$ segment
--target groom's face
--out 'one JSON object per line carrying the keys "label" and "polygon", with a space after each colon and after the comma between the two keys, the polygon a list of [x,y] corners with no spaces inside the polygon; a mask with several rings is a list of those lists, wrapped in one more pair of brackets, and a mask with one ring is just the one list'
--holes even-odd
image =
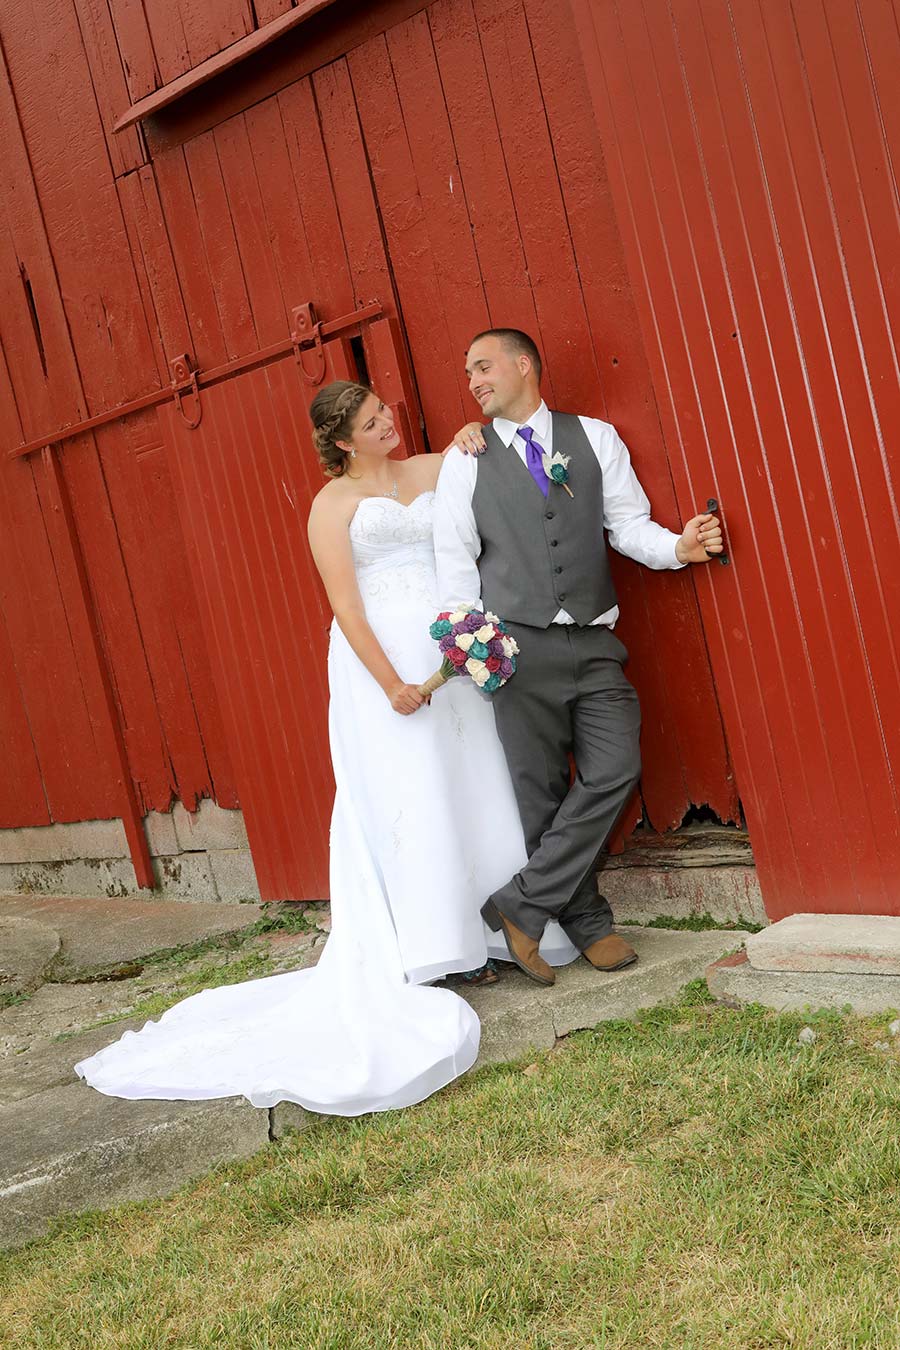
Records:
{"label": "groom's face", "polygon": [[480,339],[473,343],[467,354],[466,369],[471,392],[480,405],[483,416],[490,418],[500,417],[521,398],[525,384],[526,374],[522,369],[523,359],[508,352],[500,339],[492,336]]}

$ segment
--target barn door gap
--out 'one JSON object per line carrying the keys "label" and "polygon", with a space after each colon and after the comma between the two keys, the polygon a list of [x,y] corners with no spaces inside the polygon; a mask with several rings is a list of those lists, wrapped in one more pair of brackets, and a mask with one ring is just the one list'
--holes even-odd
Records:
{"label": "barn door gap", "polygon": [[361,335],[355,335],[348,340],[353,356],[359,382],[367,387],[370,387],[370,377],[363,339]]}
{"label": "barn door gap", "polygon": [[33,288],[24,263],[20,262],[19,266],[20,278],[22,283],[36,345],[41,366],[45,380],[48,373],[45,350],[40,324],[35,302]]}

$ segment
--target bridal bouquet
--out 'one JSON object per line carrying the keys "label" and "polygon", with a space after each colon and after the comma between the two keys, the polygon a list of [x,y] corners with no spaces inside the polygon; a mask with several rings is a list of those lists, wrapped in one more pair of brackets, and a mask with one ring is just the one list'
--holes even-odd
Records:
{"label": "bridal bouquet", "polygon": [[509,634],[506,626],[495,614],[484,612],[475,606],[462,604],[454,610],[440,613],[429,628],[430,636],[436,640],[443,655],[441,667],[419,689],[426,698],[455,675],[468,674],[479,688],[491,694],[502,686],[516,670],[517,644]]}

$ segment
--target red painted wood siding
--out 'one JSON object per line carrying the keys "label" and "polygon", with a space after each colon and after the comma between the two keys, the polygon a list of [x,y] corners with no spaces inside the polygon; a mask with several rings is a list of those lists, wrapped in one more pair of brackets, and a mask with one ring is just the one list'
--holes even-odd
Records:
{"label": "red painted wood siding", "polygon": [[897,617],[900,612],[900,543],[896,499],[900,293],[896,161],[900,115],[898,10],[886,0],[722,3],[717,0],[575,0],[592,86],[682,508],[710,492],[721,499],[735,565],[700,578],[702,610],[768,912],[775,918],[797,910],[898,913],[900,736]]}
{"label": "red painted wood siding", "polygon": [[[165,245],[157,234],[141,254],[139,226],[155,205],[142,170],[143,140],[131,132],[114,145],[104,125],[116,86],[103,84],[113,67],[108,18],[90,0],[52,0],[40,26],[25,9],[5,16],[0,84],[0,199],[3,209],[0,237],[0,428],[4,449],[153,389],[169,379],[157,327],[164,318],[174,335],[178,281],[160,302],[161,319],[144,284],[148,269],[164,275]],[[237,805],[205,651],[197,639],[197,609],[185,566],[171,487],[142,453],[160,445],[155,418],[143,416],[66,443],[60,454],[128,754],[142,810],[167,809],[176,796],[192,807],[200,795],[215,795],[222,805]],[[0,620],[8,643],[0,728],[1,745],[15,756],[14,790],[0,794],[0,827],[116,816],[122,812],[109,747],[108,717],[89,631],[82,618],[77,569],[40,457],[11,463],[4,458],[0,471]],[[130,235],[122,210],[144,184],[143,215]],[[46,98],[47,70],[65,71],[51,117]]]}
{"label": "red painted wood siding", "polygon": [[[490,324],[521,326],[535,335],[545,356],[547,401],[611,420],[628,443],[658,520],[674,527],[680,519],[637,316],[627,276],[575,32],[550,0],[504,0],[485,9],[465,0],[442,0],[350,53],[349,66],[393,273],[432,447],[441,449],[460,422],[479,415],[464,380],[464,353],[471,335]],[[684,574],[651,574],[626,559],[613,558],[622,607],[621,631],[632,656],[629,672],[640,692],[644,716],[643,815],[659,831],[678,825],[692,803],[708,804],[726,821],[740,812],[691,576]]]}
{"label": "red painted wood siding", "polygon": [[[0,89],[6,231],[0,235],[0,418],[7,447],[166,384],[171,356],[187,350],[206,368],[285,336],[291,306],[311,299],[326,319],[378,299],[401,324],[413,376],[401,347],[374,324],[365,337],[372,376],[411,405],[414,375],[431,446],[438,448],[473,411],[462,379],[463,349],[474,330],[488,323],[518,323],[534,331],[545,350],[550,401],[607,417],[624,432],[660,519],[676,525],[679,514],[574,30],[550,0],[505,0],[485,10],[465,0],[390,0],[310,25],[310,42],[290,41],[142,128],[112,137],[109,127],[125,101],[155,88],[180,62],[237,31],[247,18],[239,3],[205,6],[203,41],[184,46],[186,8],[101,0],[50,0],[52,21],[35,34],[25,11],[4,19],[4,47],[13,75]],[[144,808],[208,793],[236,805],[236,776],[178,525],[176,494],[156,415],[148,411],[62,447],[61,454],[134,777]],[[78,631],[65,622],[70,561],[51,548],[52,521],[38,463],[2,469],[12,486],[4,506],[16,530],[3,544],[10,567],[0,596],[19,693],[3,700],[10,733],[28,760],[25,727],[31,732],[33,764],[28,808],[36,817],[60,819],[115,813],[95,732],[99,715]],[[676,825],[691,802],[708,803],[725,819],[737,815],[737,796],[690,577],[647,574],[623,559],[616,571],[645,720],[644,814],[658,829]],[[59,104],[47,105],[46,70],[66,72]]]}

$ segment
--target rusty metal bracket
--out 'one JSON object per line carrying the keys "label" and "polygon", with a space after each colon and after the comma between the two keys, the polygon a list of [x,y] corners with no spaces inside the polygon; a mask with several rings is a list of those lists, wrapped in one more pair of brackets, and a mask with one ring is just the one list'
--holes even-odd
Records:
{"label": "rusty metal bracket", "polygon": [[[292,323],[291,338],[296,360],[304,380],[315,387],[321,384],[326,372],[326,360],[321,338],[321,324],[317,321],[312,303],[307,303],[292,310]],[[304,353],[310,351],[313,355],[313,365],[311,370],[304,361]]]}
{"label": "rusty metal bracket", "polygon": [[[198,384],[198,373],[190,355],[184,353],[170,361],[170,368],[172,375],[172,393],[181,416],[190,429],[197,429],[202,419],[202,407]],[[192,414],[186,411],[183,399],[193,396],[196,411]]]}

